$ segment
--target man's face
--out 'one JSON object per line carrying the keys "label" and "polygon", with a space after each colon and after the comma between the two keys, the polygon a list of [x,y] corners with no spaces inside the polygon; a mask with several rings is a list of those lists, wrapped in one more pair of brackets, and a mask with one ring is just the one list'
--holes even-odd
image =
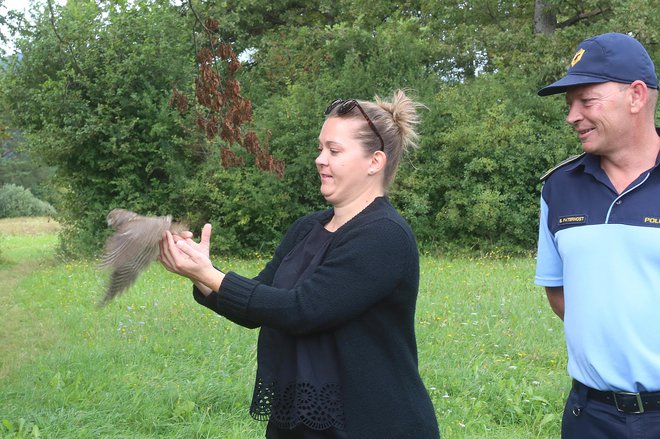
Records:
{"label": "man's face", "polygon": [[629,127],[628,117],[629,113],[626,103],[626,90],[630,87],[626,84],[607,82],[603,83],[571,87],[566,93],[566,100],[569,110],[566,120],[576,131],[585,151],[592,154],[605,155],[613,152],[620,147]]}

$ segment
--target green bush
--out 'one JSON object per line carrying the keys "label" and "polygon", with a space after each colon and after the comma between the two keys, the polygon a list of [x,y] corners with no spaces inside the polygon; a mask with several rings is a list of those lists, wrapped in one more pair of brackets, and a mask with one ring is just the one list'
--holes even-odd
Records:
{"label": "green bush", "polygon": [[508,74],[485,74],[477,80],[444,88],[432,102],[428,102],[429,110],[423,116],[422,144],[414,159],[414,166],[402,169],[394,188],[393,199],[413,226],[420,242],[444,251],[468,250],[483,253],[524,253],[534,249],[537,234],[540,186],[540,175],[559,161],[580,151],[575,138],[565,126],[563,119],[564,106],[552,99],[542,99],[536,96],[534,84],[529,80]]}
{"label": "green bush", "polygon": [[60,37],[77,53],[73,58],[60,49],[52,28],[45,25],[50,21],[48,12],[35,18],[41,30],[17,43],[23,58],[10,64],[2,81],[3,99],[12,114],[12,123],[24,132],[31,155],[56,168],[55,180],[58,220],[63,226],[60,236],[63,256],[84,257],[94,255],[101,247],[108,229],[104,218],[112,208],[121,207],[149,215],[178,215],[176,195],[187,173],[195,169],[185,148],[189,142],[190,125],[183,127],[178,123],[178,112],[168,106],[174,84],[184,89],[190,81],[194,52],[188,39],[190,25],[186,18],[164,1],[138,1],[120,5],[90,2],[54,8]]}
{"label": "green bush", "polygon": [[13,184],[5,184],[0,189],[0,218],[11,218],[25,216],[53,216],[56,210],[48,203],[38,199],[27,189]]}
{"label": "green bush", "polygon": [[[246,47],[255,51],[238,73],[241,95],[251,100],[254,119],[252,127],[276,159],[286,162],[283,180],[255,170],[248,154],[244,169],[223,169],[220,151],[228,145],[210,141],[195,128],[197,104],[191,98],[189,110],[181,114],[169,105],[173,87],[192,97],[197,66],[190,34],[196,25],[188,7],[179,8],[164,0],[137,0],[129,3],[83,2],[55,7],[59,35],[54,34],[51,14],[46,11],[35,19],[35,30],[17,41],[23,58],[9,60],[0,77],[0,103],[29,142],[29,152],[56,170],[57,191],[38,196],[57,205],[62,253],[78,257],[96,254],[108,232],[104,217],[111,208],[121,207],[147,215],[168,215],[189,221],[193,232],[207,220],[216,226],[214,251],[244,255],[270,252],[293,218],[325,206],[314,162],[325,105],[334,98],[372,99],[375,93],[386,99],[399,86],[429,108],[422,111],[421,149],[404,161],[389,196],[413,227],[420,243],[428,249],[488,253],[524,253],[533,250],[537,235],[540,176],[547,168],[579,150],[578,142],[566,127],[562,97],[539,99],[534,91],[565,71],[565,58],[585,28],[559,30],[552,36],[531,36],[530,4],[503,1],[493,15],[428,1],[421,9],[400,6],[395,2],[380,2],[368,16],[357,13],[365,2],[323,2],[323,15],[302,12],[286,2],[264,24],[260,2],[236,2],[247,7],[245,13],[227,15],[223,1],[204,12],[222,18],[221,32],[239,54]],[[645,41],[653,41],[655,26],[638,23]],[[612,29],[627,27],[627,16],[622,13]],[[653,10],[643,7],[641,17],[652,16]],[[597,29],[609,26],[606,20]]]}
{"label": "green bush", "polygon": [[270,255],[289,225],[300,213],[293,208],[289,191],[285,190],[286,180],[281,180],[270,174],[251,168],[236,168],[224,169],[220,168],[209,173],[187,187],[184,191],[185,198],[192,211],[183,215],[197,236],[204,223],[209,222],[214,226],[212,238],[212,251],[217,254],[234,255],[249,257],[264,255]]}

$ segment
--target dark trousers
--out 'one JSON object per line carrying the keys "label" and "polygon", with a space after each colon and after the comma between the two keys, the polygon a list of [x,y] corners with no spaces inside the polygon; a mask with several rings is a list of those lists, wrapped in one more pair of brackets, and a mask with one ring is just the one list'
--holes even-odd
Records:
{"label": "dark trousers", "polygon": [[562,422],[562,439],[660,439],[660,411],[650,411],[640,414],[628,414],[619,412],[614,406],[587,398],[587,387],[581,387],[570,391],[565,407]]}
{"label": "dark trousers", "polygon": [[333,428],[325,430],[313,430],[302,425],[297,427],[292,430],[287,430],[278,428],[269,422],[266,431],[266,439],[346,439],[346,435],[344,431],[339,431]]}

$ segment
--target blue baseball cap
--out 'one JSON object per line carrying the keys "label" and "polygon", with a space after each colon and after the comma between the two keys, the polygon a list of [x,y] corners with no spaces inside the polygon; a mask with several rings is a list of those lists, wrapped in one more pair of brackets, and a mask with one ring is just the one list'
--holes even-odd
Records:
{"label": "blue baseball cap", "polygon": [[537,92],[540,97],[564,92],[570,87],[580,85],[609,82],[630,83],[639,80],[644,81],[649,88],[658,89],[658,81],[653,62],[644,47],[635,39],[627,35],[618,33],[607,33],[581,41],[577,48],[565,77],[541,89]]}

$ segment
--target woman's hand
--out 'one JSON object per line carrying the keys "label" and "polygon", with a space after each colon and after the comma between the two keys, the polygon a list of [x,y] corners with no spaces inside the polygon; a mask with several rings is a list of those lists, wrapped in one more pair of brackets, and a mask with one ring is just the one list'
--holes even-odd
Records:
{"label": "woman's hand", "polygon": [[188,278],[195,283],[203,294],[208,295],[212,291],[218,291],[221,283],[224,278],[224,274],[213,267],[210,257],[211,224],[206,224],[202,230],[199,244],[192,240],[193,234],[187,231],[174,235],[167,230],[160,242],[160,255],[159,259],[165,268],[169,271]]}

